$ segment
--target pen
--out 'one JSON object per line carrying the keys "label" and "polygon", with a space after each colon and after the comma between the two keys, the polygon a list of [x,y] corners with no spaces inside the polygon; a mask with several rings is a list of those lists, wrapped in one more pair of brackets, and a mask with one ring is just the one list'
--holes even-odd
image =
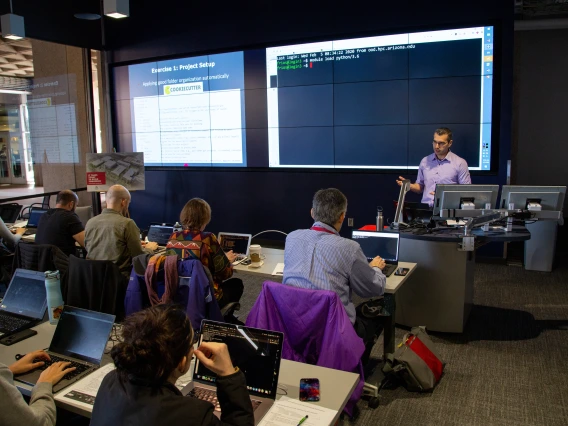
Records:
{"label": "pen", "polygon": [[308,417],[308,415],[305,416],[305,417],[300,420],[297,426],[300,426]]}

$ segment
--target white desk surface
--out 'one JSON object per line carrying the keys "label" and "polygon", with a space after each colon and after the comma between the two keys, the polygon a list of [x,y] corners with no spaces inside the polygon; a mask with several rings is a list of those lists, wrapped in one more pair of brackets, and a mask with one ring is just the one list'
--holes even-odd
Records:
{"label": "white desk surface", "polygon": [[[264,264],[259,268],[252,268],[240,264],[234,267],[234,270],[257,274],[266,275],[268,280],[272,277],[276,277],[271,274],[278,263],[284,263],[284,250],[282,249],[262,248],[262,254],[265,255]],[[409,270],[406,276],[397,276],[393,274],[387,278],[385,293],[389,293],[394,294],[414,271],[417,267],[417,263],[403,262],[399,262],[399,267],[409,268]]]}
{"label": "white desk surface", "polygon": [[[281,397],[284,393],[282,389],[285,388],[288,397],[295,399],[299,398],[299,384],[301,378],[313,377],[320,379],[321,395],[321,400],[315,404],[338,411],[333,423],[338,419],[345,405],[355,388],[359,380],[359,374],[351,373],[282,359],[279,376],[279,386],[277,398]],[[10,346],[0,346],[0,362],[6,365],[12,364],[15,360],[15,354],[24,354],[39,349],[48,348],[55,330],[55,326],[45,322],[33,328],[39,334]],[[83,416],[91,418],[91,410],[86,410],[81,406],[72,402],[65,403],[56,399],[56,405]],[[31,392],[31,387],[15,380],[15,384],[23,394],[29,396]],[[104,355],[102,364],[104,365],[112,361],[109,355]],[[69,388],[64,388],[58,394],[65,393]]]}

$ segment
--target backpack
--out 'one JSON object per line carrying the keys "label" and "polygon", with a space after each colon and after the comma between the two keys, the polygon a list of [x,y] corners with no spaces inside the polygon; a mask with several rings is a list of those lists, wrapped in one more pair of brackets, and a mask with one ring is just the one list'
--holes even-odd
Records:
{"label": "backpack", "polygon": [[397,379],[403,382],[407,390],[421,392],[432,391],[441,378],[445,364],[435,349],[434,344],[426,332],[424,327],[413,327],[411,332],[405,335],[393,354],[388,354],[383,370],[385,376],[385,380]]}

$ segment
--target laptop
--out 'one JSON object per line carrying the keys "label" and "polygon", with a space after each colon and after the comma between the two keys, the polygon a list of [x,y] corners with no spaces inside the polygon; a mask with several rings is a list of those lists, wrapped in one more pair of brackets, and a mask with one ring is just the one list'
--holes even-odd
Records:
{"label": "laptop", "polygon": [[48,211],[48,209],[32,208],[30,213],[26,227],[26,231],[24,235],[32,235],[36,233],[39,222],[42,215]]}
{"label": "laptop", "polygon": [[68,374],[59,382],[53,386],[53,394],[84,377],[100,367],[102,357],[114,323],[115,316],[108,314],[91,311],[65,305],[60,317],[48,350],[46,351],[52,360],[43,366],[25,374],[15,376],[14,379],[34,387],[43,370],[54,362],[63,361],[72,362],[72,367],[76,367],[76,370]]}
{"label": "laptop", "polygon": [[0,306],[0,337],[4,337],[34,326],[42,320],[45,314],[47,306],[45,283],[45,273],[23,269],[16,269],[11,281]]}
{"label": "laptop", "polygon": [[251,234],[245,234],[225,232],[219,232],[218,237],[219,242],[223,251],[228,252],[232,250],[237,257],[233,263],[233,265],[237,265],[248,258],[249,252],[252,236]]}
{"label": "laptop", "polygon": [[4,204],[0,206],[0,216],[5,224],[12,224],[16,222],[18,218],[22,208],[22,206],[18,204]]}
{"label": "laptop", "polygon": [[148,241],[155,242],[161,247],[165,248],[169,240],[173,233],[173,226],[161,225],[150,225],[148,230],[147,237]]}
{"label": "laptop", "polygon": [[352,239],[359,243],[366,257],[370,261],[377,256],[379,256],[387,263],[383,271],[384,275],[388,277],[398,268],[399,246],[400,237],[399,233],[352,230]]}
{"label": "laptop", "polygon": [[[255,425],[257,425],[272,406],[276,398],[277,387],[282,353],[283,333],[225,323],[203,320],[201,324],[200,343],[205,341],[220,342],[227,344],[234,367],[238,366],[245,375],[248,390],[254,411]],[[182,391],[182,395],[208,400],[215,406],[214,414],[220,418],[221,410],[216,397],[216,375],[196,360],[192,380]]]}

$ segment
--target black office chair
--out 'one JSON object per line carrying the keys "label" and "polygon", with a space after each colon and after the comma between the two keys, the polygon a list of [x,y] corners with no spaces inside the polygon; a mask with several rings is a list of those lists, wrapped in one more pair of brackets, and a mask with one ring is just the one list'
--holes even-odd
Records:
{"label": "black office chair", "polygon": [[65,303],[72,306],[115,315],[117,323],[124,318],[124,298],[128,279],[121,274],[119,269],[114,262],[82,259],[71,255],[69,259],[69,266],[67,276],[66,285],[62,287],[62,293]]}

